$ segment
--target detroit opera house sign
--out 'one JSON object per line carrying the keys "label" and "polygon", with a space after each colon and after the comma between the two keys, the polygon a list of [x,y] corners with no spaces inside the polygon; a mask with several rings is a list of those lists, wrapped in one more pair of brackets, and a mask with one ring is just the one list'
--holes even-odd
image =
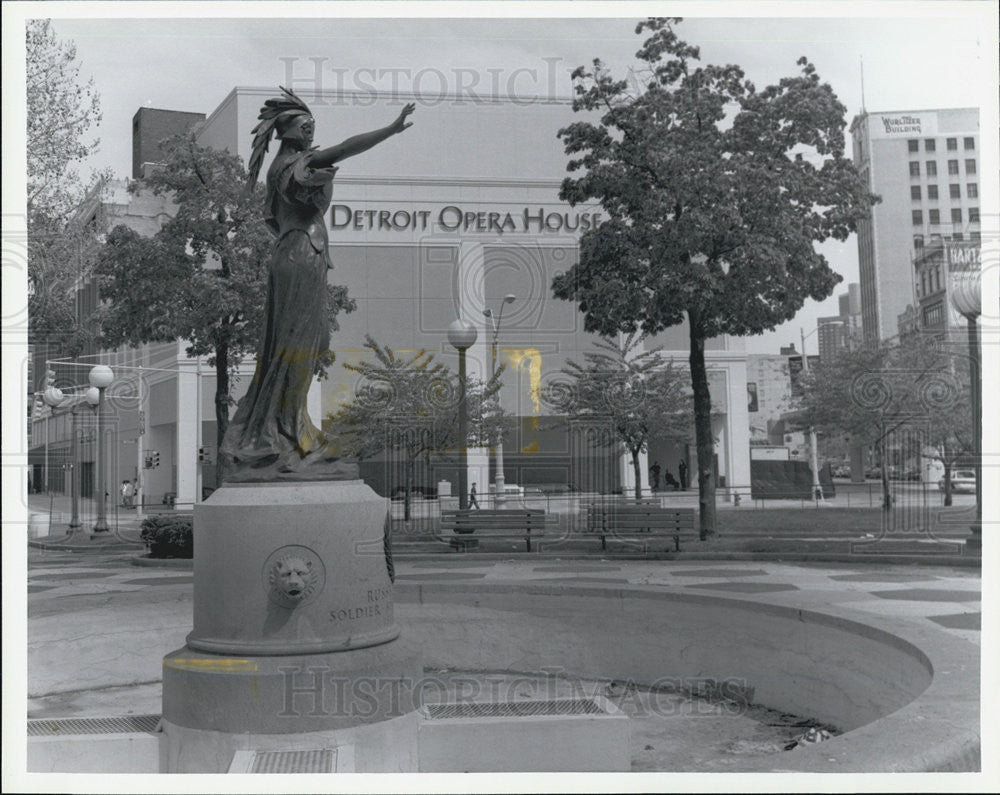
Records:
{"label": "detroit opera house sign", "polygon": [[552,211],[540,207],[524,207],[517,210],[471,209],[451,204],[436,209],[367,209],[348,204],[332,204],[330,211],[330,225],[332,230],[384,231],[429,231],[494,233],[498,235],[512,233],[583,232],[600,225],[601,213],[595,212]]}

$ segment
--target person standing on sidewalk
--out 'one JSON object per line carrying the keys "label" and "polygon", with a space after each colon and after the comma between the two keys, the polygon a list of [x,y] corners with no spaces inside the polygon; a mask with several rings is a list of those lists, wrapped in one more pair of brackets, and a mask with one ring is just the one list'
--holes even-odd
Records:
{"label": "person standing on sidewalk", "polygon": [[679,462],[679,472],[680,486],[681,490],[687,490],[688,486],[688,481],[687,474],[688,472],[686,463],[682,457]]}

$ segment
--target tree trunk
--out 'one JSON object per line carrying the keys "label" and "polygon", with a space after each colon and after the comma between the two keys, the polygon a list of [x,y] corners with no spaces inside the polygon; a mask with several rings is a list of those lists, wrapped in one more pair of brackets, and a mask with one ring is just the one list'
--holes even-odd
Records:
{"label": "tree trunk", "polygon": [[880,442],[880,471],[882,487],[883,504],[882,507],[884,511],[889,511],[892,507],[892,499],[888,476],[887,453],[887,443],[884,435]]}
{"label": "tree trunk", "polygon": [[411,518],[411,493],[413,485],[414,469],[414,456],[407,455],[407,460],[405,474],[404,512],[404,520],[408,522]]}
{"label": "tree trunk", "polygon": [[635,499],[637,503],[641,502],[642,497],[641,472],[639,461],[639,449],[632,449],[631,452],[633,466],[635,481]]}
{"label": "tree trunk", "polygon": [[949,507],[953,505],[952,496],[952,492],[951,475],[952,465],[946,454],[943,461],[944,465],[944,506]]}
{"label": "tree trunk", "polygon": [[699,494],[699,520],[700,538],[704,540],[715,533],[716,519],[714,465],[714,442],[711,425],[711,400],[704,355],[704,336],[699,327],[697,314],[688,310],[689,326],[690,348],[689,360],[694,398],[694,404]]}
{"label": "tree trunk", "polygon": [[[217,428],[216,461],[216,484],[221,485],[225,480],[225,462],[221,453],[223,440],[227,431],[229,422],[229,375],[228,344],[218,345],[215,352],[216,390],[214,399]],[[198,409],[199,423],[201,407],[199,405]]]}

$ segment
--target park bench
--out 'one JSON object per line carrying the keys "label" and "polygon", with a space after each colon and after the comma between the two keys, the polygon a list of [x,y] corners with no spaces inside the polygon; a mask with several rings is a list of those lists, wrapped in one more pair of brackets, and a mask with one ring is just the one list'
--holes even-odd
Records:
{"label": "park bench", "polygon": [[607,549],[607,538],[633,543],[643,543],[654,537],[666,537],[673,539],[675,551],[680,551],[680,542],[700,539],[695,524],[695,511],[691,508],[663,508],[655,505],[617,502],[593,503],[588,508],[588,530],[599,535],[603,549]]}
{"label": "park bench", "polygon": [[462,550],[474,547],[478,542],[472,535],[488,539],[511,538],[523,538],[526,542],[527,551],[530,552],[532,538],[537,539],[545,535],[545,529],[551,523],[544,510],[534,509],[467,509],[469,510],[442,510],[440,539],[448,542],[453,548]]}

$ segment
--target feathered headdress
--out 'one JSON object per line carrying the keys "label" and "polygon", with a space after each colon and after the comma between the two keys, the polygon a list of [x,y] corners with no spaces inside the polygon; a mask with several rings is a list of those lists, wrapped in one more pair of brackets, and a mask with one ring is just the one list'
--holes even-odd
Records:
{"label": "feathered headdress", "polygon": [[290,90],[279,86],[284,97],[268,99],[258,115],[259,122],[252,131],[253,141],[249,167],[249,186],[256,184],[265,154],[268,150],[271,138],[277,127],[280,136],[282,126],[294,117],[302,115],[312,115],[308,106]]}

